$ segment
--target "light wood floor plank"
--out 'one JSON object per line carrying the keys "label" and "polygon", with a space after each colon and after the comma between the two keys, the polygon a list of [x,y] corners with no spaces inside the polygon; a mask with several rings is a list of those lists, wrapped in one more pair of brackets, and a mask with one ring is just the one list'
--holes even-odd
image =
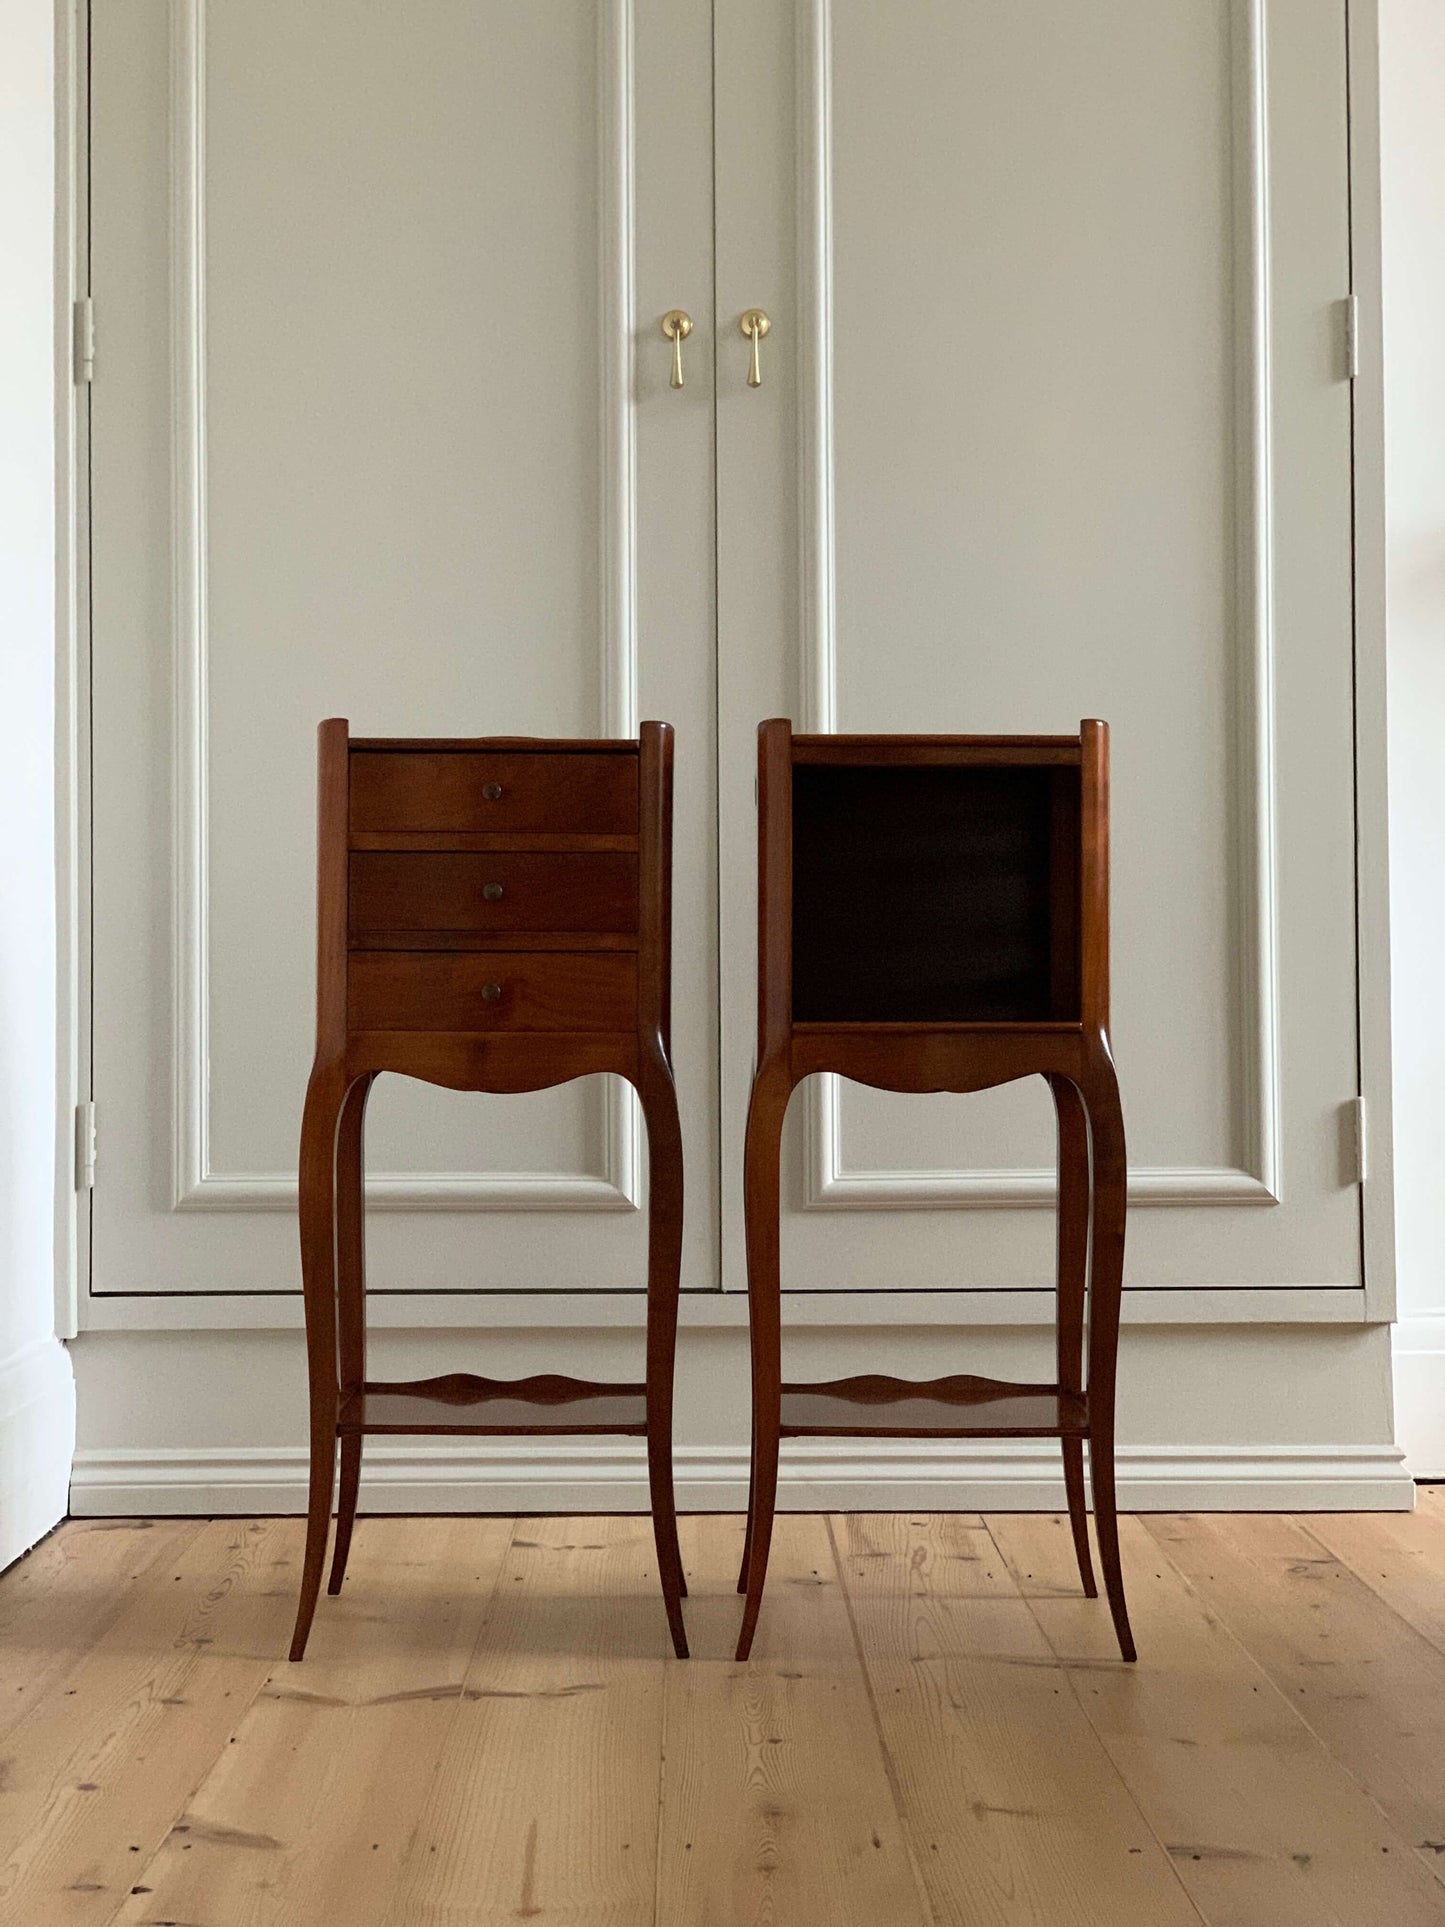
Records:
{"label": "light wood floor plank", "polygon": [[668,1669],[657,1909],[658,1927],[916,1927],[928,1923],[898,1817],[827,1529],[821,1518],[785,1514],[778,1519],[771,1553],[768,1591],[751,1660],[740,1666],[731,1659],[742,1608],[735,1586],[742,1546],[742,1521],[734,1517],[693,1518],[682,1522],[692,1660]]}
{"label": "light wood floor plank", "polygon": [[359,1521],[343,1593],[321,1601],[304,1662],[278,1660],[236,1733],[139,1880],[140,1888],[118,1916],[121,1922],[185,1921],[225,1927],[286,1921],[368,1927],[384,1919],[403,1854],[409,1847],[464,1689],[464,1678],[511,1535],[511,1521],[487,1518],[376,1518]]}
{"label": "light wood floor plank", "polygon": [[1163,1849],[1122,1784],[989,1534],[944,1515],[851,1516],[833,1521],[840,1561],[907,1827],[936,1921],[959,1927],[1057,1927],[1103,1920],[1121,1927],[1198,1927],[1199,1916]]}
{"label": "light wood floor plank", "polygon": [[989,1526],[1054,1650],[1065,1661],[1077,1698],[1211,1927],[1420,1927],[1445,1919],[1440,1889],[1396,1830],[1192,1588],[1139,1519],[1120,1521],[1131,1614],[1140,1656],[1134,1667],[1119,1660],[1106,1609],[1078,1595],[1066,1521],[1041,1516],[990,1516]]}
{"label": "light wood floor plank", "polygon": [[1380,1608],[1380,1600],[1298,1520],[1259,1514],[1192,1518],[1162,1516],[1149,1522],[1152,1533],[1204,1601],[1221,1616],[1336,1758],[1344,1764],[1433,1869],[1445,1875],[1445,1657],[1401,1618]]}
{"label": "light wood floor plank", "polygon": [[77,1659],[125,1610],[142,1577],[158,1562],[175,1558],[200,1529],[200,1522],[188,1520],[69,1520],[25,1558],[0,1575],[0,1737],[27,1715],[75,1664]]}
{"label": "light wood floor plank", "polygon": [[1445,1509],[1424,1499],[1413,1513],[1310,1515],[1303,1523],[1316,1539],[1439,1650],[1445,1653]]}
{"label": "light wood floor plank", "polygon": [[332,1927],[442,1927],[549,1919],[575,1927],[1028,1927],[1171,1927],[1417,1927],[1445,1920],[1445,1613],[1445,1492],[1423,1492],[1417,1514],[1124,1521],[1125,1555],[1141,1663],[1119,1662],[1105,1606],[1080,1598],[1066,1521],[912,1515],[836,1520],[784,1517],[753,1662],[733,1665],[739,1519],[685,1521],[693,1662],[672,1662],[646,1520],[363,1520],[345,1595],[322,1603],[306,1663],[284,1663],[302,1540],[300,1522],[73,1522],[0,1580],[0,1916],[18,1927]]}
{"label": "light wood floor plank", "polygon": [[1019,1598],[1017,1585],[979,1514],[858,1514],[838,1516],[831,1522],[842,1574],[850,1597],[881,1601],[932,1597]]}
{"label": "light wood floor plank", "polygon": [[530,1919],[566,1921],[569,1927],[649,1927],[653,1921],[664,1660],[670,1650],[647,1517],[519,1519],[412,1846],[403,1859],[387,1921],[417,1927],[464,1921],[477,1927]]}
{"label": "light wood floor plank", "polygon": [[201,1527],[176,1561],[152,1566],[131,1589],[125,1609],[8,1737],[9,1770],[0,1797],[0,1920],[57,1927],[110,1921],[246,1710],[282,1648],[292,1613],[301,1541],[299,1523],[226,1520]]}

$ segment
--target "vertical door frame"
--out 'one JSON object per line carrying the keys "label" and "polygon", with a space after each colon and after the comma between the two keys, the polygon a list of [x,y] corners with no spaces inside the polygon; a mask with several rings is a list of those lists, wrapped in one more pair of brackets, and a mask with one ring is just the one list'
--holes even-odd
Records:
{"label": "vertical door frame", "polygon": [[75,303],[89,292],[88,0],[55,0],[55,154],[56,270],[55,307],[56,429],[55,768],[56,923],[55,1312],[57,1334],[65,1340],[76,1336],[90,1277],[90,1192],[80,1182],[79,1108],[91,1095],[90,507],[90,388],[76,379]]}
{"label": "vertical door frame", "polygon": [[1379,0],[1347,0],[1351,290],[1356,306],[1355,347],[1358,369],[1352,386],[1356,797],[1356,903],[1359,1088],[1365,1104],[1367,1177],[1362,1187],[1362,1253],[1367,1323],[1395,1321],[1396,1289],[1393,1149],[1387,733],[1386,726],[1387,658],[1385,579],[1383,351],[1381,265]]}

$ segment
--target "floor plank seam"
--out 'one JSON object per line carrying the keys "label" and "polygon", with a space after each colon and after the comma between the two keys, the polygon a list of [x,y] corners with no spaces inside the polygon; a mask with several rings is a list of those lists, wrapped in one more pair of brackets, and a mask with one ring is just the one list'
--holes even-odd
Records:
{"label": "floor plank seam", "polygon": [[670,1714],[676,1667],[694,1662],[680,1660],[670,1651],[664,1655],[660,1701],[660,1740],[657,1781],[657,1821],[654,1853],[653,1905],[651,1922],[639,1923],[639,1927],[665,1927],[663,1886],[664,1858],[664,1819],[667,1791],[667,1747]]}
{"label": "floor plank seam", "polygon": [[[1249,1657],[1333,1761],[1347,1774],[1360,1793],[1381,1815],[1383,1821],[1438,1884],[1445,1890],[1445,1857],[1406,1836],[1352,1766],[1339,1756],[1328,1737],[1316,1727],[1305,1710],[1298,1706],[1270,1674],[1267,1668],[1250,1653]],[[1321,1551],[1324,1558],[1352,1574],[1390,1614],[1414,1636],[1445,1656],[1445,1649],[1393,1605],[1351,1561],[1342,1557],[1308,1525],[1309,1515],[1281,1514]],[[1250,1652],[1245,1639],[1226,1619],[1225,1608],[1208,1607],[1242,1649]],[[1182,1571],[1180,1575],[1187,1586],[1190,1582]]]}
{"label": "floor plank seam", "polygon": [[1214,1621],[1245,1657],[1266,1688],[1289,1712],[1294,1722],[1301,1726],[1337,1771],[1345,1776],[1360,1796],[1378,1815],[1381,1829],[1390,1835],[1413,1861],[1425,1869],[1437,1886],[1445,1887],[1445,1868],[1429,1864],[1418,1846],[1401,1831],[1380,1802],[1273,1677],[1265,1665],[1254,1655],[1244,1637],[1235,1629],[1225,1609],[1206,1600],[1152,1529],[1152,1516],[1168,1517],[1181,1515],[1139,1515],[1152,1543],[1199,1605],[1201,1611]]}
{"label": "floor plank seam", "polygon": [[476,1632],[463,1667],[451,1719],[440,1737],[425,1793],[417,1809],[418,1817],[406,1846],[399,1856],[389,1891],[379,1917],[385,1925],[395,1920],[403,1881],[410,1865],[413,1848],[424,1816],[428,1811],[452,1732],[464,1704],[464,1689],[473,1667],[492,1612],[520,1521],[519,1514],[510,1520],[505,1544],[496,1558],[492,1581],[478,1615]]}
{"label": "floor plank seam", "polygon": [[1143,1831],[1156,1843],[1185,1903],[1203,1927],[1214,1927],[1185,1882],[1167,1842],[1162,1837],[1133,1793],[1079,1691],[1075,1668],[1062,1658],[1031,1598],[994,1535],[990,1515],[983,1514],[983,1524],[999,1560],[1014,1578],[1018,1591],[1056,1664],[1070,1695],[1095,1738],[1107,1767],[1129,1805],[1137,1815]]}
{"label": "floor plank seam", "polygon": [[[208,1521],[186,1521],[189,1530],[158,1534],[154,1546],[148,1546],[146,1556],[128,1572],[125,1583],[116,1587],[105,1608],[88,1628],[84,1647],[77,1644],[68,1657],[68,1663],[58,1671],[46,1690],[52,1692],[84,1664],[90,1648],[107,1635],[129,1607],[128,1587],[136,1583],[160,1563],[169,1548],[173,1556],[180,1556]],[[27,1716],[30,1710],[28,1706],[0,1714],[0,1738],[4,1737]],[[0,1634],[10,1629],[0,1624]]]}
{"label": "floor plank seam", "polygon": [[[135,1882],[132,1889],[148,1886],[147,1874],[160,1860],[177,1825],[194,1804],[228,1745],[232,1743],[272,1674],[274,1663],[257,1660],[255,1682],[223,1732],[217,1750],[172,1809],[166,1822],[155,1839],[150,1853],[137,1862]],[[115,1911],[108,1916],[105,1927],[112,1927],[126,1911],[131,1894],[121,1896]],[[188,1545],[216,1520],[195,1521],[197,1531],[192,1535],[184,1535],[184,1543]],[[243,1532],[257,1522],[249,1517],[235,1522]]]}
{"label": "floor plank seam", "polygon": [[1396,1605],[1380,1587],[1377,1579],[1359,1565],[1355,1559],[1338,1551],[1319,1536],[1309,1522],[1314,1515],[1288,1515],[1299,1528],[1320,1547],[1323,1553],[1349,1570],[1395,1618],[1445,1657],[1445,1637],[1437,1636],[1415,1622]]}
{"label": "floor plank seam", "polygon": [[902,1841],[907,1854],[913,1882],[924,1917],[936,1927],[944,1927],[931,1903],[922,1869],[917,1857],[899,1776],[884,1731],[867,1657],[865,1653],[835,1528],[836,1515],[828,1513],[825,1520],[834,1566],[854,1645],[855,1653]]}

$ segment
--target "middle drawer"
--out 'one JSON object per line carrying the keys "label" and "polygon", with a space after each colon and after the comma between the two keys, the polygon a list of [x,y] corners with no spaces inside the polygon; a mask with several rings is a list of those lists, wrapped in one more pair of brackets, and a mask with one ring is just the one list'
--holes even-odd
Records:
{"label": "middle drawer", "polygon": [[349,919],[351,942],[373,947],[416,947],[419,932],[473,933],[483,942],[503,933],[557,932],[635,937],[638,919],[638,859],[634,853],[504,853],[368,851],[350,855]]}

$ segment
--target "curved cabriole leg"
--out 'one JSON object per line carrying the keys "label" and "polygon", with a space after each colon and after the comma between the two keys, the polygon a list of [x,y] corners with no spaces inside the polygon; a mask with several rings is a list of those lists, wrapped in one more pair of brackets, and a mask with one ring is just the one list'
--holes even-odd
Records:
{"label": "curved cabriole leg", "polygon": [[1127,1192],[1126,1147],[1116,1077],[1106,1053],[1090,1068],[1084,1088],[1092,1141],[1093,1193],[1088,1376],[1090,1467],[1096,1530],[1106,1593],[1121,1654],[1130,1662],[1137,1656],[1128,1618],[1120,1556],[1115,1481],[1115,1397]]}
{"label": "curved cabriole leg", "polygon": [[673,1399],[684,1205],[681,1137],[673,1078],[665,1059],[660,1056],[641,1065],[637,1085],[647,1126],[649,1153],[649,1252],[648,1263],[646,1391],[648,1468],[653,1526],[662,1592],[675,1652],[680,1659],[689,1655],[681,1602],[686,1592],[677,1528],[673,1472]]}
{"label": "curved cabriole leg", "polygon": [[756,1434],[754,1429],[750,1445],[750,1460],[745,1535],[739,1574],[736,1589],[739,1594],[745,1593],[751,1557],[755,1488]]}
{"label": "curved cabriole leg", "polygon": [[308,1085],[302,1128],[299,1176],[299,1212],[310,1397],[310,1477],[307,1532],[299,1603],[289,1656],[293,1662],[303,1657],[320,1588],[329,1528],[335,1467],[338,1396],[335,1243],[335,1182],[337,1129],[346,1090],[340,1069],[313,1073]]}
{"label": "curved cabriole leg", "polygon": [[[1079,1090],[1066,1077],[1050,1076],[1058,1127],[1057,1299],[1057,1379],[1064,1391],[1079,1393],[1083,1390],[1083,1338],[1087,1284],[1091,1199],[1088,1119]],[[1097,1597],[1088,1533],[1083,1441],[1075,1436],[1061,1440],[1066,1494],[1075,1552],[1085,1596]]]}
{"label": "curved cabriole leg", "polygon": [[780,1256],[780,1159],[782,1127],[791,1088],[784,1074],[763,1069],[754,1081],[747,1123],[744,1173],[753,1413],[745,1608],[736,1653],[739,1662],[749,1658],[762,1599],[776,1505],[781,1409]]}
{"label": "curved cabriole leg", "polygon": [[[365,1313],[364,1206],[364,1115],[373,1077],[369,1074],[352,1085],[344,1102],[337,1135],[336,1172],[336,1246],[338,1341],[341,1400],[360,1394],[365,1380],[366,1338]],[[339,1594],[345,1576],[357,1509],[363,1442],[361,1432],[348,1432],[341,1437],[336,1532],[328,1594]]]}
{"label": "curved cabriole leg", "polygon": [[347,1432],[341,1435],[339,1446],[339,1476],[337,1481],[336,1528],[330,1575],[327,1584],[327,1593],[333,1596],[340,1593],[346,1571],[358,1502],[363,1440],[360,1432]]}

